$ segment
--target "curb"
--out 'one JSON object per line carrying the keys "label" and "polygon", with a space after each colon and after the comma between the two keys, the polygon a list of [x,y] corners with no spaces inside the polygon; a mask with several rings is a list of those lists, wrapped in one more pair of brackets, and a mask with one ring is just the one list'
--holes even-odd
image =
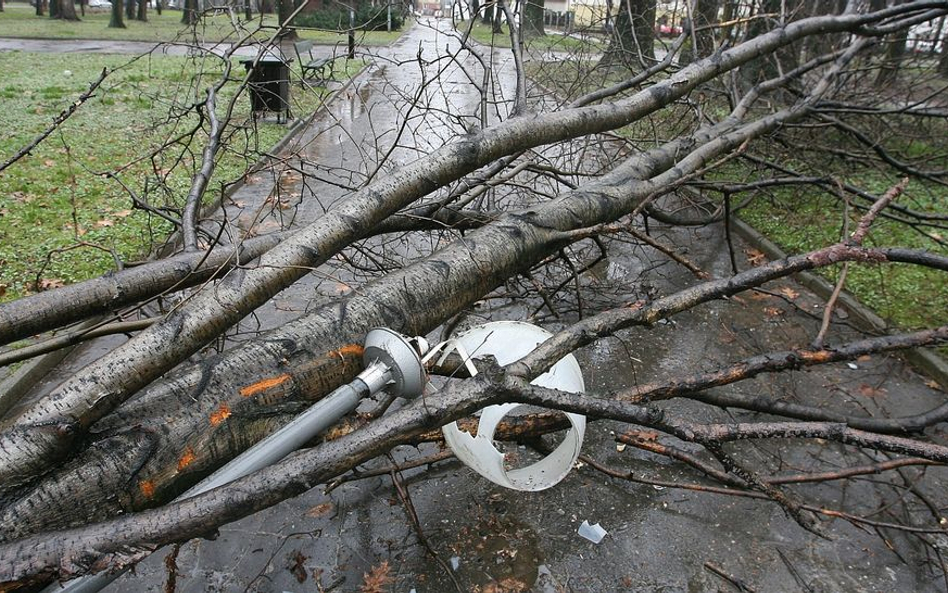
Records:
{"label": "curb", "polygon": [[[930,348],[918,348],[901,351],[897,353],[918,370],[934,379],[944,386],[948,386],[948,361]],[[884,333],[891,329],[887,323],[872,310],[860,302],[849,292],[844,290],[840,294],[837,301],[850,315],[855,325],[864,330],[874,333]],[[789,256],[779,246],[737,217],[732,217],[730,223],[732,228],[745,240],[761,251],[770,259],[783,259]],[[835,287],[825,279],[815,273],[804,271],[793,276],[798,282],[825,300],[829,299]]]}

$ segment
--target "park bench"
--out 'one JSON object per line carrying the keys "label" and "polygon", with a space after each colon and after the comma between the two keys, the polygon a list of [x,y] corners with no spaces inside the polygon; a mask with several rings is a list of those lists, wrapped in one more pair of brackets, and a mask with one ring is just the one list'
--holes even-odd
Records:
{"label": "park bench", "polygon": [[[312,78],[318,81],[326,81],[333,80],[333,67],[334,57],[320,58],[314,58],[312,53],[313,45],[313,41],[301,41],[294,43],[294,47],[296,54],[301,66],[302,78],[305,80]],[[328,68],[328,76],[325,74]],[[312,72],[313,76],[309,76]]]}

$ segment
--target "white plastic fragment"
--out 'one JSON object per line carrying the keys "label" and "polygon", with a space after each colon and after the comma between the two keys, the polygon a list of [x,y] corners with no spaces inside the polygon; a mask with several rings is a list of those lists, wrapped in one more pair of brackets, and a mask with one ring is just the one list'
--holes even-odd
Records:
{"label": "white plastic fragment", "polygon": [[858,367],[855,363],[851,362],[848,362],[847,365],[850,369],[855,370],[859,369],[858,368]]}
{"label": "white plastic fragment", "polygon": [[591,525],[585,519],[578,529],[578,535],[595,544],[599,544],[608,532],[601,527],[599,523]]}
{"label": "white plastic fragment", "polygon": [[457,571],[460,565],[460,559],[458,556],[454,556],[449,559],[451,560],[450,561],[451,567],[453,571]]}
{"label": "white plastic fragment", "polygon": [[[571,427],[560,444],[552,453],[532,465],[508,471],[504,466],[504,455],[493,445],[493,436],[498,423],[520,404],[503,404],[488,407],[482,410],[476,435],[461,431],[455,422],[443,426],[445,441],[459,459],[479,474],[495,483],[512,489],[524,491],[539,491],[554,486],[567,475],[579,455],[585,431],[585,416],[565,412]],[[477,326],[454,340],[453,345],[464,359],[488,355],[492,355],[500,366],[515,362],[533,350],[552,335],[542,328],[522,322],[502,321]],[[558,361],[549,371],[532,381],[536,385],[576,393],[584,392],[584,384],[580,366],[571,354]]]}

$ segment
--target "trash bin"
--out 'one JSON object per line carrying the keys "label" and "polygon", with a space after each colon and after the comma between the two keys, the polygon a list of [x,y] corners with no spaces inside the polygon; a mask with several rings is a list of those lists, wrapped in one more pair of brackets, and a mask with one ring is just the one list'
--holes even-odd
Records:
{"label": "trash bin", "polygon": [[261,113],[273,112],[277,114],[277,121],[288,119],[290,115],[289,94],[289,63],[292,59],[285,59],[275,56],[263,56],[259,60],[249,59],[240,61],[251,74],[249,80],[249,85],[252,113],[255,118]]}

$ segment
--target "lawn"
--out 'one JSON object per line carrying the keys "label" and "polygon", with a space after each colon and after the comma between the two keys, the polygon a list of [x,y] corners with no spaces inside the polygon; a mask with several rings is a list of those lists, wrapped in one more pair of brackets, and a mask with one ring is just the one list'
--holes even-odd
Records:
{"label": "lawn", "polygon": [[[899,327],[910,329],[930,327],[932,323],[944,323],[948,305],[948,283],[944,272],[906,264],[884,265],[850,264],[845,287],[881,316]],[[834,194],[814,187],[792,189],[788,188],[773,190],[761,196],[740,212],[740,216],[791,254],[800,253],[829,245],[840,240],[844,217],[844,205]],[[896,246],[927,250],[948,256],[948,247],[944,245],[945,231],[927,228],[916,228],[881,217],[874,225],[866,242],[867,246]],[[948,215],[948,199],[940,188],[913,181],[897,203],[919,211]],[[851,169],[846,176],[840,176],[840,180],[864,187],[879,196],[898,180],[884,178],[869,169],[855,170]],[[835,282],[842,266],[820,269],[821,274]],[[854,229],[862,213],[850,208],[850,232]]]}
{"label": "lawn", "polygon": [[[209,58],[151,56],[135,59],[119,55],[0,53],[0,105],[0,127],[7,132],[0,138],[0,163],[5,161],[46,127],[71,102],[75,100],[105,67],[113,71],[93,97],[30,155],[0,173],[0,299],[9,300],[29,292],[95,276],[115,268],[115,258],[125,261],[139,259],[168,235],[173,225],[134,207],[129,192],[104,173],[113,172],[137,195],[148,197],[153,207],[172,212],[183,203],[207,133],[190,106],[221,73],[221,61]],[[227,149],[220,152],[217,171],[205,199],[210,203],[220,197],[224,184],[240,179],[248,167],[288,132],[286,126],[252,120],[246,94],[237,100]],[[294,83],[291,100],[294,115],[312,113],[327,91],[321,87],[305,93]],[[217,111],[223,114],[228,100],[234,96],[236,83],[228,83],[221,92]],[[347,64],[347,77],[363,66],[361,60]],[[172,140],[167,148],[159,151],[157,147]]]}
{"label": "lawn", "polygon": [[[235,40],[248,31],[260,28],[259,36],[269,38],[274,32],[277,20],[274,15],[257,16],[251,21],[242,21],[242,13],[236,13],[238,30],[227,14],[207,15],[194,29],[181,24],[181,10],[164,9],[160,16],[150,7],[147,22],[126,20],[126,29],[109,28],[109,11],[104,9],[87,9],[86,15],[78,22],[61,21],[43,17],[37,17],[33,8],[25,4],[10,4],[6,3],[4,12],[0,12],[0,37],[55,39],[82,39],[155,42],[189,41],[211,42]],[[361,31],[357,33],[357,44],[368,46],[388,45],[397,39],[401,33],[380,31],[367,32]],[[347,42],[345,33],[299,29],[298,33],[302,39],[309,39],[319,44],[335,44]]]}

